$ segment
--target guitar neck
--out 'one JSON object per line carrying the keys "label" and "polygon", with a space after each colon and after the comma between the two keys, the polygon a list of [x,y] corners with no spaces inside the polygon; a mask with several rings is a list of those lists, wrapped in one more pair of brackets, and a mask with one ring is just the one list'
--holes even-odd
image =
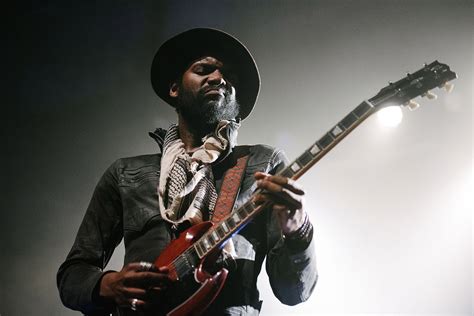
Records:
{"label": "guitar neck", "polygon": [[[278,174],[287,177],[294,179],[298,179],[338,143],[368,117],[376,111],[373,104],[369,101],[364,101],[353,110],[306,150],[296,159]],[[245,203],[203,236],[194,245],[195,250],[200,259],[202,258],[217,247],[221,246],[224,242],[241,229],[263,209],[268,205],[265,204],[256,206],[252,198]],[[254,195],[261,193],[261,190],[257,190]]]}
{"label": "guitar neck", "polygon": [[337,144],[367,118],[375,112],[377,111],[373,103],[369,101],[365,101],[360,104],[327,132],[317,141],[313,144],[283,170],[278,174],[290,178],[297,180],[301,176],[323,157]]}

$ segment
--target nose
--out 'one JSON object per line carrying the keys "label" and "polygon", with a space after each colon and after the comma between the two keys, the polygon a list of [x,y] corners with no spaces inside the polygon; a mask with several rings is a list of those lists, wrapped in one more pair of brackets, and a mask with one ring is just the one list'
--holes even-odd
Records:
{"label": "nose", "polygon": [[222,73],[219,69],[215,69],[213,72],[208,75],[208,83],[209,85],[220,86],[225,86],[226,84],[226,82]]}

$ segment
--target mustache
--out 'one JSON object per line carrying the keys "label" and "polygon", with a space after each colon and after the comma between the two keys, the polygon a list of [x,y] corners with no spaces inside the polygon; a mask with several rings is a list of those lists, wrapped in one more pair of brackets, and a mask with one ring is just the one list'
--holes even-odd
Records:
{"label": "mustache", "polygon": [[222,85],[211,85],[213,86],[208,86],[201,89],[201,94],[203,95],[210,91],[217,91],[222,92],[226,95],[228,95],[229,90],[226,86]]}

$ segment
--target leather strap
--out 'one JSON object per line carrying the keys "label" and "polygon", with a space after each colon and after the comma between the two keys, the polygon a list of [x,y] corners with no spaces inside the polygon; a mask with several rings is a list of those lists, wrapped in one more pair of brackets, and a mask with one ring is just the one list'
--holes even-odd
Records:
{"label": "leather strap", "polygon": [[214,223],[217,223],[225,219],[227,215],[231,213],[242,181],[244,172],[246,167],[249,156],[245,155],[237,159],[237,164],[226,172],[223,180],[218,198],[216,203],[211,221]]}

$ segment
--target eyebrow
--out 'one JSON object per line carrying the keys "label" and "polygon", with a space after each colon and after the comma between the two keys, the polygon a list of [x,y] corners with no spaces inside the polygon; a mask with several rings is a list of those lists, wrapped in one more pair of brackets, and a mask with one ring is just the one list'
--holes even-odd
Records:
{"label": "eyebrow", "polygon": [[201,59],[196,61],[191,65],[204,64],[210,64],[215,65],[221,68],[224,63],[223,62],[214,60]]}
{"label": "eyebrow", "polygon": [[[233,77],[237,76],[232,65],[224,63],[220,61],[214,62],[216,61],[210,61],[205,59],[201,59],[194,62],[189,68],[194,70],[195,67],[201,66],[205,66],[214,67],[219,69],[227,73],[228,77],[230,73],[232,77]],[[234,82],[238,80],[237,78],[233,78]]]}

